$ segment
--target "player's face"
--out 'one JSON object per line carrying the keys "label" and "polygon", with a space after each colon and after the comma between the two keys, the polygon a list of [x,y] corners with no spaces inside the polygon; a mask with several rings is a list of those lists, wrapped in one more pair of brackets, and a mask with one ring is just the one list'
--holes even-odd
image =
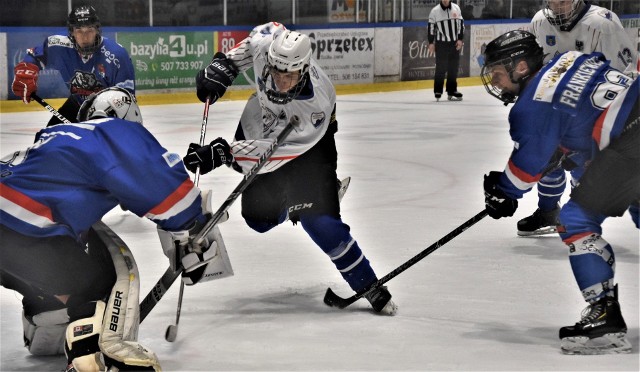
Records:
{"label": "player's face", "polygon": [[98,29],[94,26],[84,26],[80,27],[75,27],[73,30],[73,36],[75,39],[77,44],[81,47],[88,47],[92,46],[95,42],[96,37],[98,34]]}
{"label": "player's face", "polygon": [[568,14],[571,12],[572,8],[572,0],[547,0],[547,4],[549,8],[550,9],[557,15],[563,15]]}
{"label": "player's face", "polygon": [[270,68],[270,73],[276,86],[277,90],[281,93],[286,93],[298,84],[301,75],[299,71],[293,72],[283,72],[279,71],[274,68]]}
{"label": "player's face", "polygon": [[517,94],[519,90],[519,86],[512,82],[511,78],[505,66],[500,64],[490,67],[489,74],[491,78],[491,85],[497,89],[502,93],[508,93]]}
{"label": "player's face", "polygon": [[448,7],[450,4],[450,0],[441,0],[442,5],[445,5],[443,6]]}

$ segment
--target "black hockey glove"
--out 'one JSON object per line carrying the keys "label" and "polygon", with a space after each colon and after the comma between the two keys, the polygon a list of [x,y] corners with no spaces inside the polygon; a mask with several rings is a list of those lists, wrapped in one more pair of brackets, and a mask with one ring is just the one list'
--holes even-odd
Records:
{"label": "black hockey glove", "polygon": [[231,153],[229,144],[224,139],[219,137],[208,145],[200,146],[192,142],[189,146],[187,154],[183,159],[186,168],[193,173],[195,173],[199,165],[201,174],[205,174],[218,167],[224,164],[228,166],[231,165],[234,159]]}
{"label": "black hockey glove", "polygon": [[572,151],[564,149],[559,147],[552,156],[549,162],[545,168],[542,173],[544,175],[550,172],[561,168],[566,171],[570,171],[581,165],[580,162],[584,162],[584,159],[580,159],[579,155],[581,155],[576,151]]}
{"label": "black hockey glove", "polygon": [[227,58],[225,54],[221,52],[217,52],[209,65],[204,69],[199,71],[196,78],[197,95],[200,101],[205,102],[207,97],[211,96],[210,105],[218,99],[223,96],[227,89],[238,75],[238,71],[232,61]]}
{"label": "black hockey glove", "polygon": [[515,212],[518,206],[517,200],[509,198],[504,192],[497,187],[501,173],[501,172],[492,171],[487,175],[484,176],[484,186],[486,210],[491,217],[495,219],[512,216]]}

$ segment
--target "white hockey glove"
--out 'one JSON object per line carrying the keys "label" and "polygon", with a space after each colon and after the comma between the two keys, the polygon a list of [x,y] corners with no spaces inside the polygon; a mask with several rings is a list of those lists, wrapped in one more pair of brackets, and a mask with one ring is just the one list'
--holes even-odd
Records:
{"label": "white hockey glove", "polygon": [[[225,246],[217,225],[205,236],[202,244],[196,245],[194,239],[206,224],[197,224],[188,230],[176,231],[168,231],[158,228],[158,232],[164,253],[169,259],[171,269],[176,271],[181,265],[184,269],[182,279],[186,285],[192,285],[201,282],[232,276],[233,272]],[[203,201],[203,210],[209,221],[212,214],[209,209],[211,193],[208,191],[202,195]],[[228,218],[227,214],[220,222],[225,222]]]}

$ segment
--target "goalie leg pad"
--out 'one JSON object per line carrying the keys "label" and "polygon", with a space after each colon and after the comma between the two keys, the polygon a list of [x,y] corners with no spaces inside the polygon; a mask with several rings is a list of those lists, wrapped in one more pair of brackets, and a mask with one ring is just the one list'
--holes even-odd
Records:
{"label": "goalie leg pad", "polygon": [[62,309],[42,312],[32,317],[27,317],[23,311],[22,318],[24,333],[24,338],[25,346],[32,355],[40,356],[59,355],[64,355],[65,333],[69,323],[69,319],[66,307]]}
{"label": "goalie leg pad", "polygon": [[93,229],[106,245],[113,261],[117,279],[105,308],[105,314],[101,327],[101,332],[99,338],[99,348],[108,364],[142,367],[148,367],[149,369],[160,370],[160,364],[155,354],[136,343],[140,319],[139,306],[139,276],[137,266],[132,253],[125,244],[114,232],[101,222],[94,224]]}

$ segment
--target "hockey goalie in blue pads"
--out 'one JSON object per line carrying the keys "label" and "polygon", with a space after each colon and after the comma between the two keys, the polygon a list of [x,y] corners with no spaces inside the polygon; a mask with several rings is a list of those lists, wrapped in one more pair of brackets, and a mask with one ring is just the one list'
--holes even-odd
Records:
{"label": "hockey goalie in blue pads", "polygon": [[172,264],[184,266],[183,280],[188,285],[232,274],[225,248],[217,226],[210,230],[202,245],[194,246],[189,237],[197,234],[211,217],[209,202],[189,178],[180,156],[166,151],[142,124],[142,117],[134,96],[122,88],[109,88],[87,98],[80,110],[77,123],[63,124],[43,129],[38,133],[36,142],[26,150],[14,152],[0,161],[0,276],[2,286],[20,292],[24,297],[25,344],[33,355],[53,355],[66,352],[69,370],[82,371],[113,369],[160,370],[160,362],[154,353],[137,342],[139,319],[139,277],[135,260],[126,246],[100,219],[117,205],[141,217],[147,217],[159,226],[162,245]]}

